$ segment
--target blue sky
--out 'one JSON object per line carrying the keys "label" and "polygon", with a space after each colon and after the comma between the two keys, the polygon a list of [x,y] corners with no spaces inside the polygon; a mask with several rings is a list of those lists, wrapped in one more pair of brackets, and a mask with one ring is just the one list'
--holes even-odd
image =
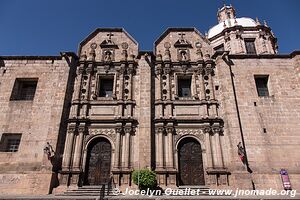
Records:
{"label": "blue sky", "polygon": [[[91,32],[98,27],[123,27],[139,42],[140,50],[152,50],[154,42],[165,29],[169,27],[196,27],[203,35],[211,27],[217,23],[216,15],[217,9],[223,5],[224,0],[111,0],[59,0],[44,1],[40,0],[0,0],[0,55],[58,55],[60,51],[72,51],[77,52],[78,44]],[[288,53],[300,48],[300,12],[296,9],[300,9],[300,1],[296,0],[270,0],[266,1],[258,0],[245,1],[239,0],[226,0],[226,4],[231,4],[235,7],[238,17],[244,16],[253,18],[258,17],[261,21],[265,19],[277,37],[279,42],[279,53]]]}

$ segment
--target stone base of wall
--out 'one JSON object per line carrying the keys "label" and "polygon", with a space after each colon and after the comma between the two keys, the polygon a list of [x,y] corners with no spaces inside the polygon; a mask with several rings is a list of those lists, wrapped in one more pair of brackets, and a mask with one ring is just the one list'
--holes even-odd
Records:
{"label": "stone base of wall", "polygon": [[[230,176],[229,183],[229,187],[234,190],[238,188],[241,189],[247,189],[252,190],[253,186],[252,187],[251,176],[254,183],[255,189],[263,190],[261,189],[267,190],[271,188],[279,191],[284,189],[280,174],[259,174],[253,173],[250,177],[250,174],[245,172],[246,173],[234,173]],[[299,190],[300,188],[300,174],[289,174],[290,181],[292,186],[292,189]]]}
{"label": "stone base of wall", "polygon": [[26,172],[26,174],[0,174],[0,187],[1,195],[20,195],[18,194],[27,195],[44,195],[49,193],[49,190],[51,181],[52,173],[50,172],[46,173],[32,172]]}

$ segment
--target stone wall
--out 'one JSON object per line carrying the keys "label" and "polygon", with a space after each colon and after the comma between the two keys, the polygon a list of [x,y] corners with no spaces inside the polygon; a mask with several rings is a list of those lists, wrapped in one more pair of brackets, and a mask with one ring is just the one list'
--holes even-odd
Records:
{"label": "stone wall", "polygon": [[[253,179],[257,189],[264,189],[271,188],[282,189],[282,184],[280,174],[280,169],[287,169],[289,173],[293,188],[299,188],[299,163],[300,155],[297,150],[300,143],[300,138],[299,113],[300,109],[299,102],[299,77],[295,70],[295,59],[287,58],[268,58],[262,59],[236,57],[232,59],[232,69],[237,97],[242,126],[248,157],[250,167],[253,171]],[[224,117],[224,134],[225,140],[223,146],[226,164],[232,174],[231,179],[232,187],[240,186],[251,187],[250,178],[238,157],[236,145],[241,141],[240,131],[233,93],[233,88],[231,82],[229,67],[220,57],[217,63],[216,71],[220,87],[219,96],[221,100],[220,111],[220,115]],[[266,97],[259,97],[257,93],[254,77],[254,75],[269,75],[268,87],[270,95]]]}
{"label": "stone wall", "polygon": [[[1,84],[0,87],[0,134],[7,133],[21,133],[22,135],[18,152],[0,152],[0,188],[1,194],[46,194],[49,192],[52,175],[52,165],[50,161],[44,153],[43,149],[48,141],[56,151],[57,140],[60,130],[65,100],[67,86],[70,69],[65,59],[61,57],[37,58],[15,58],[2,59],[2,63],[0,79]],[[16,78],[38,78],[37,87],[33,101],[26,101],[22,100],[14,101],[10,100],[11,95]],[[57,157],[58,161],[60,156],[58,153]]]}

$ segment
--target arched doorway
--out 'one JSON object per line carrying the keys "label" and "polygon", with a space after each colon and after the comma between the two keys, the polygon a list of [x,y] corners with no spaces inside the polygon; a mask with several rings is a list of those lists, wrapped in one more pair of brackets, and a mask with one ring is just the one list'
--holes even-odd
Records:
{"label": "arched doorway", "polygon": [[111,160],[112,148],[110,142],[106,139],[102,137],[94,139],[89,145],[88,148],[86,164],[84,183],[86,185],[100,185],[108,183],[110,179]]}
{"label": "arched doorway", "polygon": [[196,140],[196,139],[188,137],[190,138],[185,138],[180,141],[178,145],[178,160],[179,174],[178,181],[179,185],[205,185],[204,176],[203,164],[202,155],[202,151],[200,143]]}

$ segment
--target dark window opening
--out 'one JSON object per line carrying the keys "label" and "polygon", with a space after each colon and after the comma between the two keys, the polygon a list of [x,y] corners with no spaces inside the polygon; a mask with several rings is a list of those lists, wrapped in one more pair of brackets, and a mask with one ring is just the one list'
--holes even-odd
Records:
{"label": "dark window opening", "polygon": [[21,134],[5,134],[7,133],[3,134],[1,139],[0,146],[0,151],[3,152],[16,152],[18,151],[21,139]]}
{"label": "dark window opening", "polygon": [[245,43],[246,51],[247,54],[256,54],[255,41],[254,39],[245,39]]}
{"label": "dark window opening", "polygon": [[100,83],[99,97],[112,97],[113,93],[113,78],[100,78],[100,82],[99,85]]}
{"label": "dark window opening", "polygon": [[258,96],[269,96],[268,85],[268,76],[258,76],[260,77],[255,77],[255,81],[257,90]]}
{"label": "dark window opening", "polygon": [[19,79],[19,78],[15,80],[15,81],[12,93],[10,100],[33,100],[35,95],[38,79]]}
{"label": "dark window opening", "polygon": [[178,96],[181,97],[191,97],[191,78],[179,78],[178,81]]}
{"label": "dark window opening", "polygon": [[214,50],[219,52],[220,51],[224,51],[225,49],[224,48],[224,44],[222,44],[214,48]]}
{"label": "dark window opening", "polygon": [[230,12],[227,12],[227,16],[229,20],[231,17],[231,16]]}

